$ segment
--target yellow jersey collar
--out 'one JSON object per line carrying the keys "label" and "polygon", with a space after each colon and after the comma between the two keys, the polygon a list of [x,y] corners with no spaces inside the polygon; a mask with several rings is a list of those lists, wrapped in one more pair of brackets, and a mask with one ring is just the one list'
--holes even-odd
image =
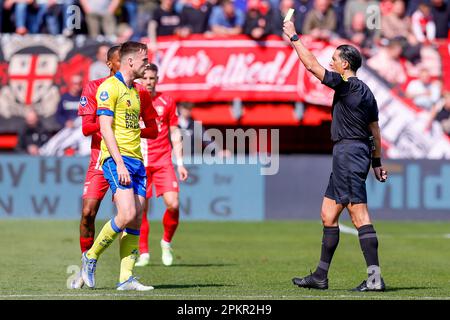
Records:
{"label": "yellow jersey collar", "polygon": [[114,76],[120,81],[128,88],[130,89],[130,88],[134,87],[134,82],[132,86],[129,86],[126,84],[122,74],[119,70]]}

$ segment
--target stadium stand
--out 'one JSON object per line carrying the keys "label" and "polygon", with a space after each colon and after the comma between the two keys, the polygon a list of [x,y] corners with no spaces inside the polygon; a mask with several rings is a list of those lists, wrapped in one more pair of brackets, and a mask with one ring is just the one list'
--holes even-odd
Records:
{"label": "stadium stand", "polygon": [[[302,27],[306,20],[309,35],[304,35],[304,42],[318,54],[322,64],[327,65],[332,49],[344,42],[350,42],[360,47],[367,61],[361,76],[373,79],[375,86],[385,89],[377,91],[381,113],[387,117],[394,102],[405,106],[402,110],[414,117],[427,118],[406,93],[408,86],[419,78],[420,70],[426,69],[433,79],[442,85],[439,102],[450,88],[449,28],[450,6],[448,1],[434,0],[429,2],[394,0],[372,1],[358,0],[336,1],[325,0],[305,1],[282,0],[228,1],[205,0],[123,1],[116,7],[116,1],[102,1],[112,18],[94,20],[87,1],[59,0],[49,7],[37,1],[41,6],[11,0],[3,2],[0,25],[2,33],[0,61],[1,96],[0,109],[0,151],[15,150],[18,128],[22,127],[24,109],[33,106],[51,132],[56,133],[58,128],[55,117],[57,102],[67,90],[72,75],[81,74],[84,83],[89,80],[89,68],[102,59],[97,56],[104,46],[126,38],[140,39],[149,44],[153,59],[162,69],[160,88],[172,94],[178,102],[194,102],[193,116],[207,127],[254,127],[281,128],[281,152],[329,152],[330,93],[311,78],[298,65],[290,47],[280,36],[279,19],[289,7],[297,8],[295,22]],[[376,58],[391,47],[393,42],[397,45],[393,62],[404,77],[399,81],[393,80],[378,67],[389,67],[385,62],[382,66]],[[245,28],[221,29],[220,35],[212,33],[207,26],[218,21],[225,26],[241,16],[251,20],[245,22],[250,36],[241,34]],[[378,9],[381,15],[373,17],[366,14],[371,5]],[[79,26],[73,29],[67,24],[69,13],[76,23],[78,18]],[[320,12],[326,12],[329,22],[319,21]],[[99,30],[92,30],[100,20],[105,23]],[[194,25],[195,17],[201,17],[202,24]],[[301,142],[298,138],[304,136],[308,143]],[[384,137],[385,142],[391,141],[393,137]],[[365,23],[361,13],[366,12]]]}

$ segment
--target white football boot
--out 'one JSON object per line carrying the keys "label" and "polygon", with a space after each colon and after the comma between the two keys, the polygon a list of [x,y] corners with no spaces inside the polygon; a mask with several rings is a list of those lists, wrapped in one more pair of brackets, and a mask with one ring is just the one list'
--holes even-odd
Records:
{"label": "white football boot", "polygon": [[171,243],[161,240],[162,257],[162,261],[165,266],[171,266],[173,262],[173,258],[172,251]]}
{"label": "white football boot", "polygon": [[122,291],[134,290],[135,291],[149,291],[154,289],[154,287],[150,286],[146,286],[140,283],[136,277],[130,276],[131,277],[127,280],[117,285],[117,290]]}
{"label": "white football boot", "polygon": [[141,267],[148,266],[150,263],[150,254],[148,253],[144,253],[140,255],[136,263],[135,264],[136,267]]}

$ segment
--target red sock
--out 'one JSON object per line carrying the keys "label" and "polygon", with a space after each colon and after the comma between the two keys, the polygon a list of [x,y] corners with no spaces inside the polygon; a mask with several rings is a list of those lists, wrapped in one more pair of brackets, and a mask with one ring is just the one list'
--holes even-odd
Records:
{"label": "red sock", "polygon": [[179,220],[179,210],[172,211],[166,210],[163,219],[164,233],[163,240],[167,242],[171,242],[173,236],[177,228]]}
{"label": "red sock", "polygon": [[147,253],[149,252],[148,239],[150,228],[150,226],[147,219],[147,214],[143,212],[142,221],[142,222],[140,230],[139,244],[139,248],[140,254]]}
{"label": "red sock", "polygon": [[92,246],[94,242],[94,238],[92,237],[81,237],[80,235],[80,245],[81,251],[82,253],[89,250]]}

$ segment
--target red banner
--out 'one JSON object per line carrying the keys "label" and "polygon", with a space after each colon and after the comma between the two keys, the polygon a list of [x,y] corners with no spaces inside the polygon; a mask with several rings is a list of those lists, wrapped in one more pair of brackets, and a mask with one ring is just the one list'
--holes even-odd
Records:
{"label": "red banner", "polygon": [[[292,47],[279,37],[272,37],[265,41],[257,42],[244,37],[238,37],[222,39],[200,37],[184,40],[172,37],[164,37],[159,39],[158,50],[154,58],[160,69],[159,73],[160,77],[159,90],[170,93],[177,101],[207,102],[230,101],[237,97],[244,101],[305,101],[316,104],[331,105],[332,91],[327,89],[299,64],[298,57]],[[320,42],[311,42],[306,36],[304,41],[318,56],[320,60],[325,60],[325,66],[329,63],[334,47]]]}
{"label": "red banner", "polygon": [[438,50],[441,57],[442,65],[442,72],[443,86],[444,90],[449,91],[450,91],[450,41],[441,41],[437,43],[438,47]]}

